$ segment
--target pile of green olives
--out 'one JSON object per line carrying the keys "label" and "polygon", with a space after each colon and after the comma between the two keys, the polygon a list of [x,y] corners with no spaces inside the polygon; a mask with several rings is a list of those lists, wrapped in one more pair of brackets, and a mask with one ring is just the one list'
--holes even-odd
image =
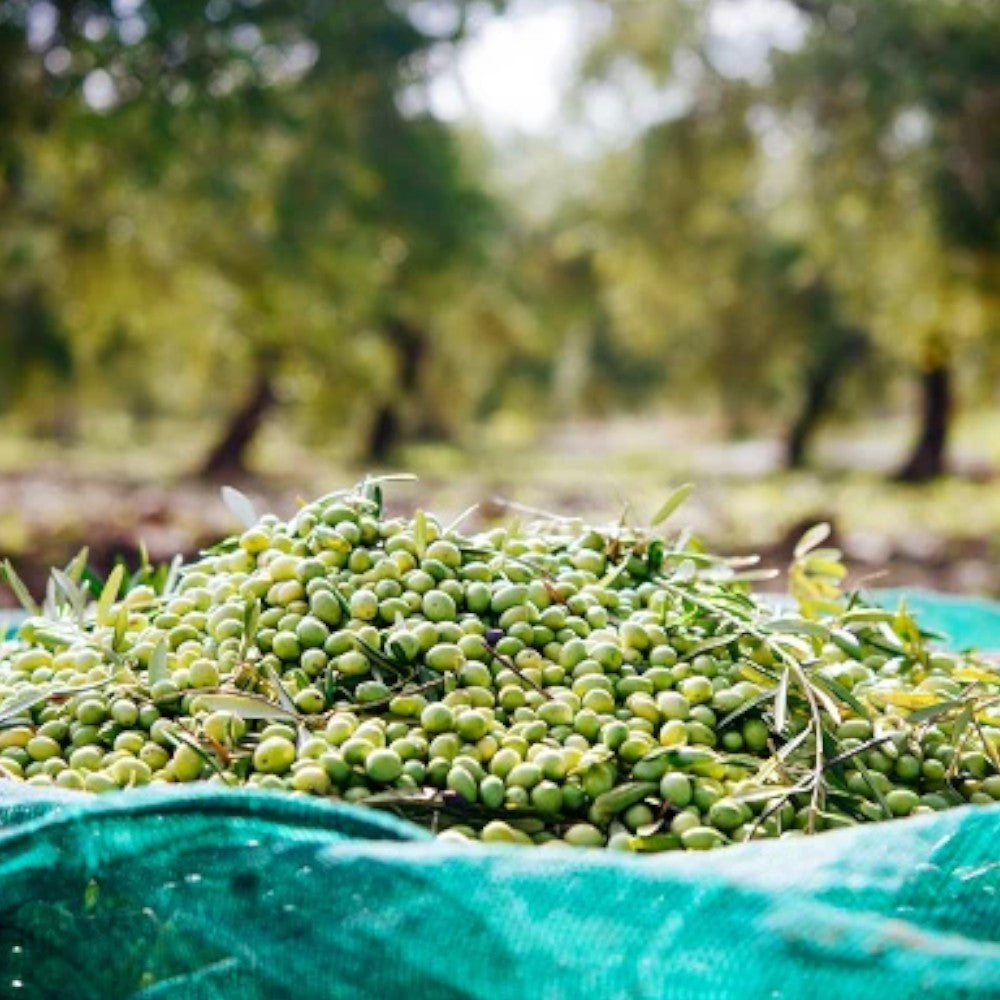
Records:
{"label": "pile of green olives", "polygon": [[1000,799],[1000,678],[987,662],[925,645],[906,614],[850,602],[816,620],[789,613],[756,594],[727,561],[682,538],[675,542],[620,525],[594,527],[561,518],[464,534],[422,511],[407,519],[385,515],[379,493],[362,486],[305,504],[288,522],[269,514],[180,569],[161,593],[145,583],[83,602],[66,593],[24,624],[17,639],[0,645],[0,778],[88,793],[192,782],[271,789],[394,810],[450,839],[643,851],[704,850],[759,837],[789,836]]}

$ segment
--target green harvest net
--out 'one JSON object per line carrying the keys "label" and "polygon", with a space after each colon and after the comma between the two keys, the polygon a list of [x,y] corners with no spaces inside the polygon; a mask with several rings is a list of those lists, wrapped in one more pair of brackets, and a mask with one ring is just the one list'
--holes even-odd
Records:
{"label": "green harvest net", "polygon": [[[707,854],[641,856],[563,849],[460,845],[433,840],[422,829],[367,810],[277,794],[211,790],[142,790],[92,798],[11,785],[0,787],[0,997],[157,1000],[163,998],[463,998],[792,998],[1000,997],[1000,807],[975,807],[802,838],[750,843]],[[1000,610],[987,603],[941,600],[926,594],[909,597],[926,626],[948,634],[952,645],[1000,648]]]}
{"label": "green harvest net", "polygon": [[1000,807],[972,808],[801,839],[741,845],[710,854],[645,857],[585,851],[454,845],[431,841],[420,830],[369,812],[267,793],[146,791],[56,805],[50,796],[12,799],[3,809],[8,825],[0,837],[0,954],[3,996],[99,998],[469,998],[1000,997]]}

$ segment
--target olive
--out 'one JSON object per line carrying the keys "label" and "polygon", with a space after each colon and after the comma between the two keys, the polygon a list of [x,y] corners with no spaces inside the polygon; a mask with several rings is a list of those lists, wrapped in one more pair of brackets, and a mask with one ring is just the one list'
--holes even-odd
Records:
{"label": "olive", "polygon": [[[495,842],[590,846],[632,851],[703,850],[759,836],[783,836],[853,824],[833,796],[817,816],[797,796],[757,823],[771,799],[756,775],[777,750],[785,756],[767,783],[813,766],[810,700],[792,671],[780,727],[774,695],[785,667],[815,626],[797,630],[795,643],[780,643],[780,616],[740,584],[696,566],[688,577],[646,558],[646,535],[621,525],[612,532],[565,522],[461,538],[425,514],[420,522],[380,516],[371,498],[349,490],[304,506],[288,524],[269,514],[241,534],[233,551],[206,555],[182,569],[177,588],[161,598],[149,586],[131,591],[109,613],[124,625],[113,657],[90,618],[65,642],[43,616],[27,622],[15,643],[0,647],[0,705],[37,692],[39,698],[0,728],[0,773],[7,779],[96,793],[154,782],[239,783],[363,803],[386,786],[461,799],[476,806],[449,836]],[[922,722],[897,706],[908,692],[960,701],[965,657],[934,650],[912,660],[882,652],[895,622],[870,628],[863,611],[847,626],[822,616],[818,627],[830,629],[801,667],[817,686],[814,704],[824,716],[824,752],[839,757],[857,818],[874,819],[936,811],[962,800],[976,804],[1000,800],[1000,771],[995,764],[1000,728],[990,716],[958,738],[956,709]],[[758,623],[733,637],[734,614]],[[83,691],[48,697],[57,688]]]}
{"label": "olive", "polygon": [[288,771],[296,757],[295,745],[289,740],[279,735],[263,739],[253,752],[253,766],[256,771],[267,774],[280,774]]}

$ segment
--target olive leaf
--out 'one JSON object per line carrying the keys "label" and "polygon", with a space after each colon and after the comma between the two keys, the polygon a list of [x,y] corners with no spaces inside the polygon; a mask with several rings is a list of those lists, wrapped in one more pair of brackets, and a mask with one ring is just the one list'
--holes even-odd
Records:
{"label": "olive leaf", "polygon": [[650,527],[655,527],[666,521],[688,498],[695,488],[693,483],[684,483],[673,491],[652,517],[650,521]]}
{"label": "olive leaf", "polygon": [[122,603],[115,618],[114,627],[113,648],[117,651],[122,651],[128,624],[129,609],[127,605]]}
{"label": "olive leaf", "polygon": [[260,519],[252,502],[239,490],[227,485],[222,487],[221,494],[223,501],[239,522],[247,529],[254,527]]}
{"label": "olive leaf", "polygon": [[781,675],[775,697],[773,713],[775,729],[779,733],[783,731],[787,722],[788,700],[788,689],[790,677],[790,669],[786,668]]}
{"label": "olive leaf", "polygon": [[279,675],[272,665],[266,665],[265,674],[274,686],[280,706],[288,713],[293,716],[297,717],[299,713],[292,698]]}
{"label": "olive leaf", "polygon": [[835,679],[823,674],[815,673],[812,678],[815,684],[824,688],[834,697],[838,699],[852,709],[861,718],[870,719],[871,713],[853,693],[850,689]]}
{"label": "olive leaf", "polygon": [[172,560],[163,583],[161,591],[163,596],[168,596],[173,593],[179,580],[183,561],[182,557],[179,555]]}
{"label": "olive leaf", "polygon": [[98,625],[104,625],[109,623],[111,609],[118,596],[125,577],[125,566],[119,563],[109,575],[98,600],[95,615],[95,619]]}
{"label": "olive leaf", "polygon": [[449,535],[455,532],[460,525],[479,510],[480,504],[476,503],[469,506],[450,522],[445,530],[444,534]]}
{"label": "olive leaf", "polygon": [[28,589],[15,570],[9,559],[5,559],[2,565],[3,573],[9,586],[26,612],[37,617],[42,611],[32,597]]}
{"label": "olive leaf", "polygon": [[150,657],[148,669],[148,680],[151,688],[157,683],[170,678],[168,663],[168,649],[166,639],[162,638],[157,644]]}
{"label": "olive leaf", "polygon": [[34,689],[0,705],[0,727],[13,719],[19,718],[36,706],[54,698],[64,699],[74,695],[106,686],[111,683],[109,679],[71,688],[62,688],[55,686],[46,686]]}
{"label": "olive leaf", "polygon": [[259,696],[243,693],[239,694],[224,692],[199,694],[199,702],[210,711],[225,711],[245,720],[276,720],[297,722],[300,716],[296,711],[286,709]]}
{"label": "olive leaf", "polygon": [[368,479],[363,482],[361,492],[363,497],[374,505],[374,511],[376,516],[380,516],[382,512],[384,499],[382,487],[378,480]]}
{"label": "olive leaf", "polygon": [[64,571],[67,577],[78,585],[82,585],[89,555],[89,548],[83,547],[67,565]]}
{"label": "olive leaf", "polygon": [[224,770],[215,756],[209,753],[192,737],[181,730],[165,728],[162,736],[176,747],[183,745],[188,747],[206,764],[219,775],[224,775]]}
{"label": "olive leaf", "polygon": [[419,558],[423,559],[426,551],[428,540],[428,527],[425,513],[421,510],[417,510],[414,516],[413,523],[413,535],[416,552]]}
{"label": "olive leaf", "polygon": [[240,648],[240,659],[244,659],[257,636],[262,608],[260,600],[248,601],[244,614],[244,630]]}
{"label": "olive leaf", "polygon": [[830,633],[827,627],[816,622],[798,618],[777,618],[764,623],[760,627],[768,632],[787,634],[805,635],[812,638],[827,639]]}
{"label": "olive leaf", "polygon": [[801,559],[812,550],[822,544],[832,534],[832,526],[827,522],[822,522],[813,526],[804,533],[795,547],[793,553],[795,559]]}
{"label": "olive leaf", "polygon": [[50,693],[50,688],[34,688],[26,694],[22,695],[0,705],[0,725],[12,719],[19,718],[36,706],[48,700]]}
{"label": "olive leaf", "polygon": [[82,621],[86,605],[86,596],[82,590],[64,571],[53,568],[51,572],[51,577],[55,584],[56,590],[63,595],[65,605],[73,614],[77,621]]}

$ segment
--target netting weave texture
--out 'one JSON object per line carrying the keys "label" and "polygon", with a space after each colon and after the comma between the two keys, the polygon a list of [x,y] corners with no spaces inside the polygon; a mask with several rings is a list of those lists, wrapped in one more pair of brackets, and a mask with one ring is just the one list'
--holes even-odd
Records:
{"label": "netting weave texture", "polygon": [[136,791],[96,798],[62,797],[8,790],[0,807],[0,995],[39,998],[343,998],[714,998],[1000,997],[1000,806],[971,808],[800,839],[748,844],[709,854],[645,857],[586,851],[452,845],[433,841],[420,829],[364,810],[273,794],[220,791]]}

